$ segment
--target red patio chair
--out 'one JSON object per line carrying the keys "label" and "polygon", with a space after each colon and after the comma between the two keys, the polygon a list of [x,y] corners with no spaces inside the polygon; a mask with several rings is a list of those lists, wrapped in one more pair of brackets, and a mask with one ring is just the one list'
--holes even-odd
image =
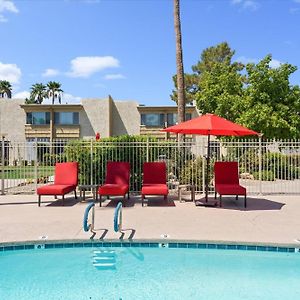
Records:
{"label": "red patio chair", "polygon": [[[130,163],[126,162],[107,162],[107,170],[106,175],[105,184],[99,187],[98,192],[100,198],[99,205],[102,206],[102,196],[123,196],[124,200],[127,192],[129,198],[129,190],[130,168]],[[125,207],[125,202],[124,205]]]}
{"label": "red patio chair", "polygon": [[244,206],[246,209],[246,188],[239,184],[239,180],[238,163],[236,162],[216,162],[214,166],[215,186],[215,200],[218,192],[220,196],[220,206],[222,206],[222,195],[236,195],[236,200],[238,200],[238,195],[244,195]]}
{"label": "red patio chair", "polygon": [[38,206],[40,206],[41,200],[41,195],[55,195],[53,196],[61,195],[64,202],[64,195],[73,191],[74,191],[75,195],[75,199],[77,200],[76,189],[78,182],[78,162],[68,162],[64,163],[55,163],[55,171],[54,184],[47,185],[37,188],[38,200]]}
{"label": "red patio chair", "polygon": [[142,207],[144,204],[144,200],[146,195],[163,195],[165,201],[167,198],[168,192],[168,188],[166,182],[166,166],[165,162],[145,162],[143,165],[143,184],[141,193],[142,195]]}

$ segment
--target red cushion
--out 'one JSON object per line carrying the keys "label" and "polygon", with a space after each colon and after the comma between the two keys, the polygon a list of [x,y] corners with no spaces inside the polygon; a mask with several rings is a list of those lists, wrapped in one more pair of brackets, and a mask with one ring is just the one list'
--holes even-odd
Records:
{"label": "red cushion", "polygon": [[130,171],[130,163],[126,162],[113,162],[111,161],[107,163],[107,171],[106,175],[105,184],[112,184],[129,185]]}
{"label": "red cushion", "polygon": [[129,186],[128,185],[114,184],[105,184],[99,188],[98,193],[98,194],[103,195],[124,195],[128,192],[129,188]]}
{"label": "red cushion", "polygon": [[143,165],[143,185],[146,184],[166,184],[166,163],[164,162],[145,162]]}
{"label": "red cushion", "polygon": [[168,195],[168,188],[166,184],[144,184],[142,188],[142,195]]}
{"label": "red cushion", "polygon": [[66,162],[64,163],[56,163],[55,168],[55,176],[54,183],[57,185],[72,185],[76,186],[78,183],[78,163],[76,162]]}
{"label": "red cushion", "polygon": [[38,188],[37,190],[37,194],[40,195],[64,195],[76,189],[76,185],[60,185],[53,184],[49,185],[46,185]]}
{"label": "red cushion", "polygon": [[217,192],[221,195],[246,195],[246,188],[243,187],[243,186],[231,184],[217,184],[215,187],[216,192]]}
{"label": "red cushion", "polygon": [[234,184],[238,185],[239,183],[239,178],[238,163],[236,162],[229,162],[226,161],[222,162],[215,162],[214,168],[215,178],[215,184]]}

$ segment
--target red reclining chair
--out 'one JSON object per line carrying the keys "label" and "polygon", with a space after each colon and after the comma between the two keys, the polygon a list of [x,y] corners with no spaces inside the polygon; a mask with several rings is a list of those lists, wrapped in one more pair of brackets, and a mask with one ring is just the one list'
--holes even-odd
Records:
{"label": "red reclining chair", "polygon": [[246,188],[245,188],[239,184],[239,180],[238,163],[236,162],[216,162],[214,166],[215,186],[215,200],[218,192],[220,196],[220,206],[222,206],[222,195],[236,195],[236,200],[238,200],[238,195],[244,195],[244,206],[246,209]]}
{"label": "red reclining chair", "polygon": [[56,163],[55,167],[55,171],[54,184],[47,185],[37,188],[38,200],[38,206],[40,206],[41,200],[41,195],[55,195],[53,196],[61,195],[64,202],[64,195],[73,191],[74,191],[75,195],[75,199],[77,199],[76,190],[78,183],[78,162],[66,162],[64,163]]}
{"label": "red reclining chair", "polygon": [[146,195],[163,195],[165,201],[167,198],[168,192],[168,188],[166,182],[166,166],[165,162],[145,162],[143,165],[143,182],[141,194],[142,194],[142,206],[144,206],[144,200]]}
{"label": "red reclining chair", "polygon": [[[102,196],[123,196],[124,200],[127,192],[129,198],[129,190],[130,168],[130,163],[126,162],[107,162],[107,168],[106,177],[104,185],[100,186],[98,190],[98,193],[100,197],[100,201],[99,205],[102,206]],[[125,203],[124,204],[125,207]]]}

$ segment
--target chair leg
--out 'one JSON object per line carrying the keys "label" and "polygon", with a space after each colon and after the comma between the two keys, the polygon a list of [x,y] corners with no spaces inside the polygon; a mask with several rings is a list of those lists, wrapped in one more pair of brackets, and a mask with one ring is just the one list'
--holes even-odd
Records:
{"label": "chair leg", "polygon": [[214,198],[215,200],[217,196],[217,192],[215,191]]}
{"label": "chair leg", "polygon": [[126,194],[124,194],[123,197],[123,202],[122,200],[123,204],[124,208],[126,205]]}
{"label": "chair leg", "polygon": [[245,193],[244,200],[244,208],[248,207],[247,206],[246,194]]}
{"label": "chair leg", "polygon": [[128,191],[127,198],[128,199],[130,199],[130,193]]}
{"label": "chair leg", "polygon": [[57,199],[57,195],[54,195],[54,198]]}
{"label": "chair leg", "polygon": [[222,195],[220,193],[220,199],[219,197],[220,201],[220,207],[222,207]]}
{"label": "chair leg", "polygon": [[102,204],[102,195],[100,193],[99,198],[99,205],[101,208]]}
{"label": "chair leg", "polygon": [[236,195],[236,200],[238,200],[238,195]]}
{"label": "chair leg", "polygon": [[167,198],[167,195],[164,195],[164,199],[166,202]]}
{"label": "chair leg", "polygon": [[75,199],[77,199],[76,189],[75,191],[74,189]]}
{"label": "chair leg", "polygon": [[40,208],[41,200],[41,195],[38,195],[38,205]]}
{"label": "chair leg", "polygon": [[62,195],[62,204],[64,207],[64,195]]}
{"label": "chair leg", "polygon": [[146,196],[142,195],[142,206],[144,206],[144,201],[145,197]]}

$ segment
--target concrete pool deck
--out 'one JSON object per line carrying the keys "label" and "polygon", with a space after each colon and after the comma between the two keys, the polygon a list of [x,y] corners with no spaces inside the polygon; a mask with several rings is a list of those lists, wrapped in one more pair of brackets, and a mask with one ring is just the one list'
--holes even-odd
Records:
{"label": "concrete pool deck", "polygon": [[[246,209],[244,210],[242,198],[237,203],[234,198],[224,199],[222,208],[216,207],[197,207],[191,202],[179,202],[176,197],[170,196],[168,204],[158,197],[151,198],[149,205],[142,208],[139,195],[130,198],[127,207],[123,208],[123,227],[125,231],[124,239],[132,238],[134,240],[156,240],[163,239],[162,235],[168,234],[168,240],[226,242],[289,245],[300,246],[300,195],[268,195],[266,196],[249,196]],[[63,207],[61,200],[56,200],[51,196],[42,198],[42,205],[38,208],[36,195],[1,195],[0,200],[0,243],[28,241],[39,241],[43,235],[49,240],[69,240],[84,239],[89,240],[91,233],[84,232],[82,228],[82,221],[87,202],[80,202],[74,199],[72,195],[67,195]],[[113,231],[113,215],[117,200],[105,200],[101,208],[97,202],[95,210],[95,224],[96,234],[93,240],[99,240],[102,236],[103,240],[120,239],[120,234]]]}

